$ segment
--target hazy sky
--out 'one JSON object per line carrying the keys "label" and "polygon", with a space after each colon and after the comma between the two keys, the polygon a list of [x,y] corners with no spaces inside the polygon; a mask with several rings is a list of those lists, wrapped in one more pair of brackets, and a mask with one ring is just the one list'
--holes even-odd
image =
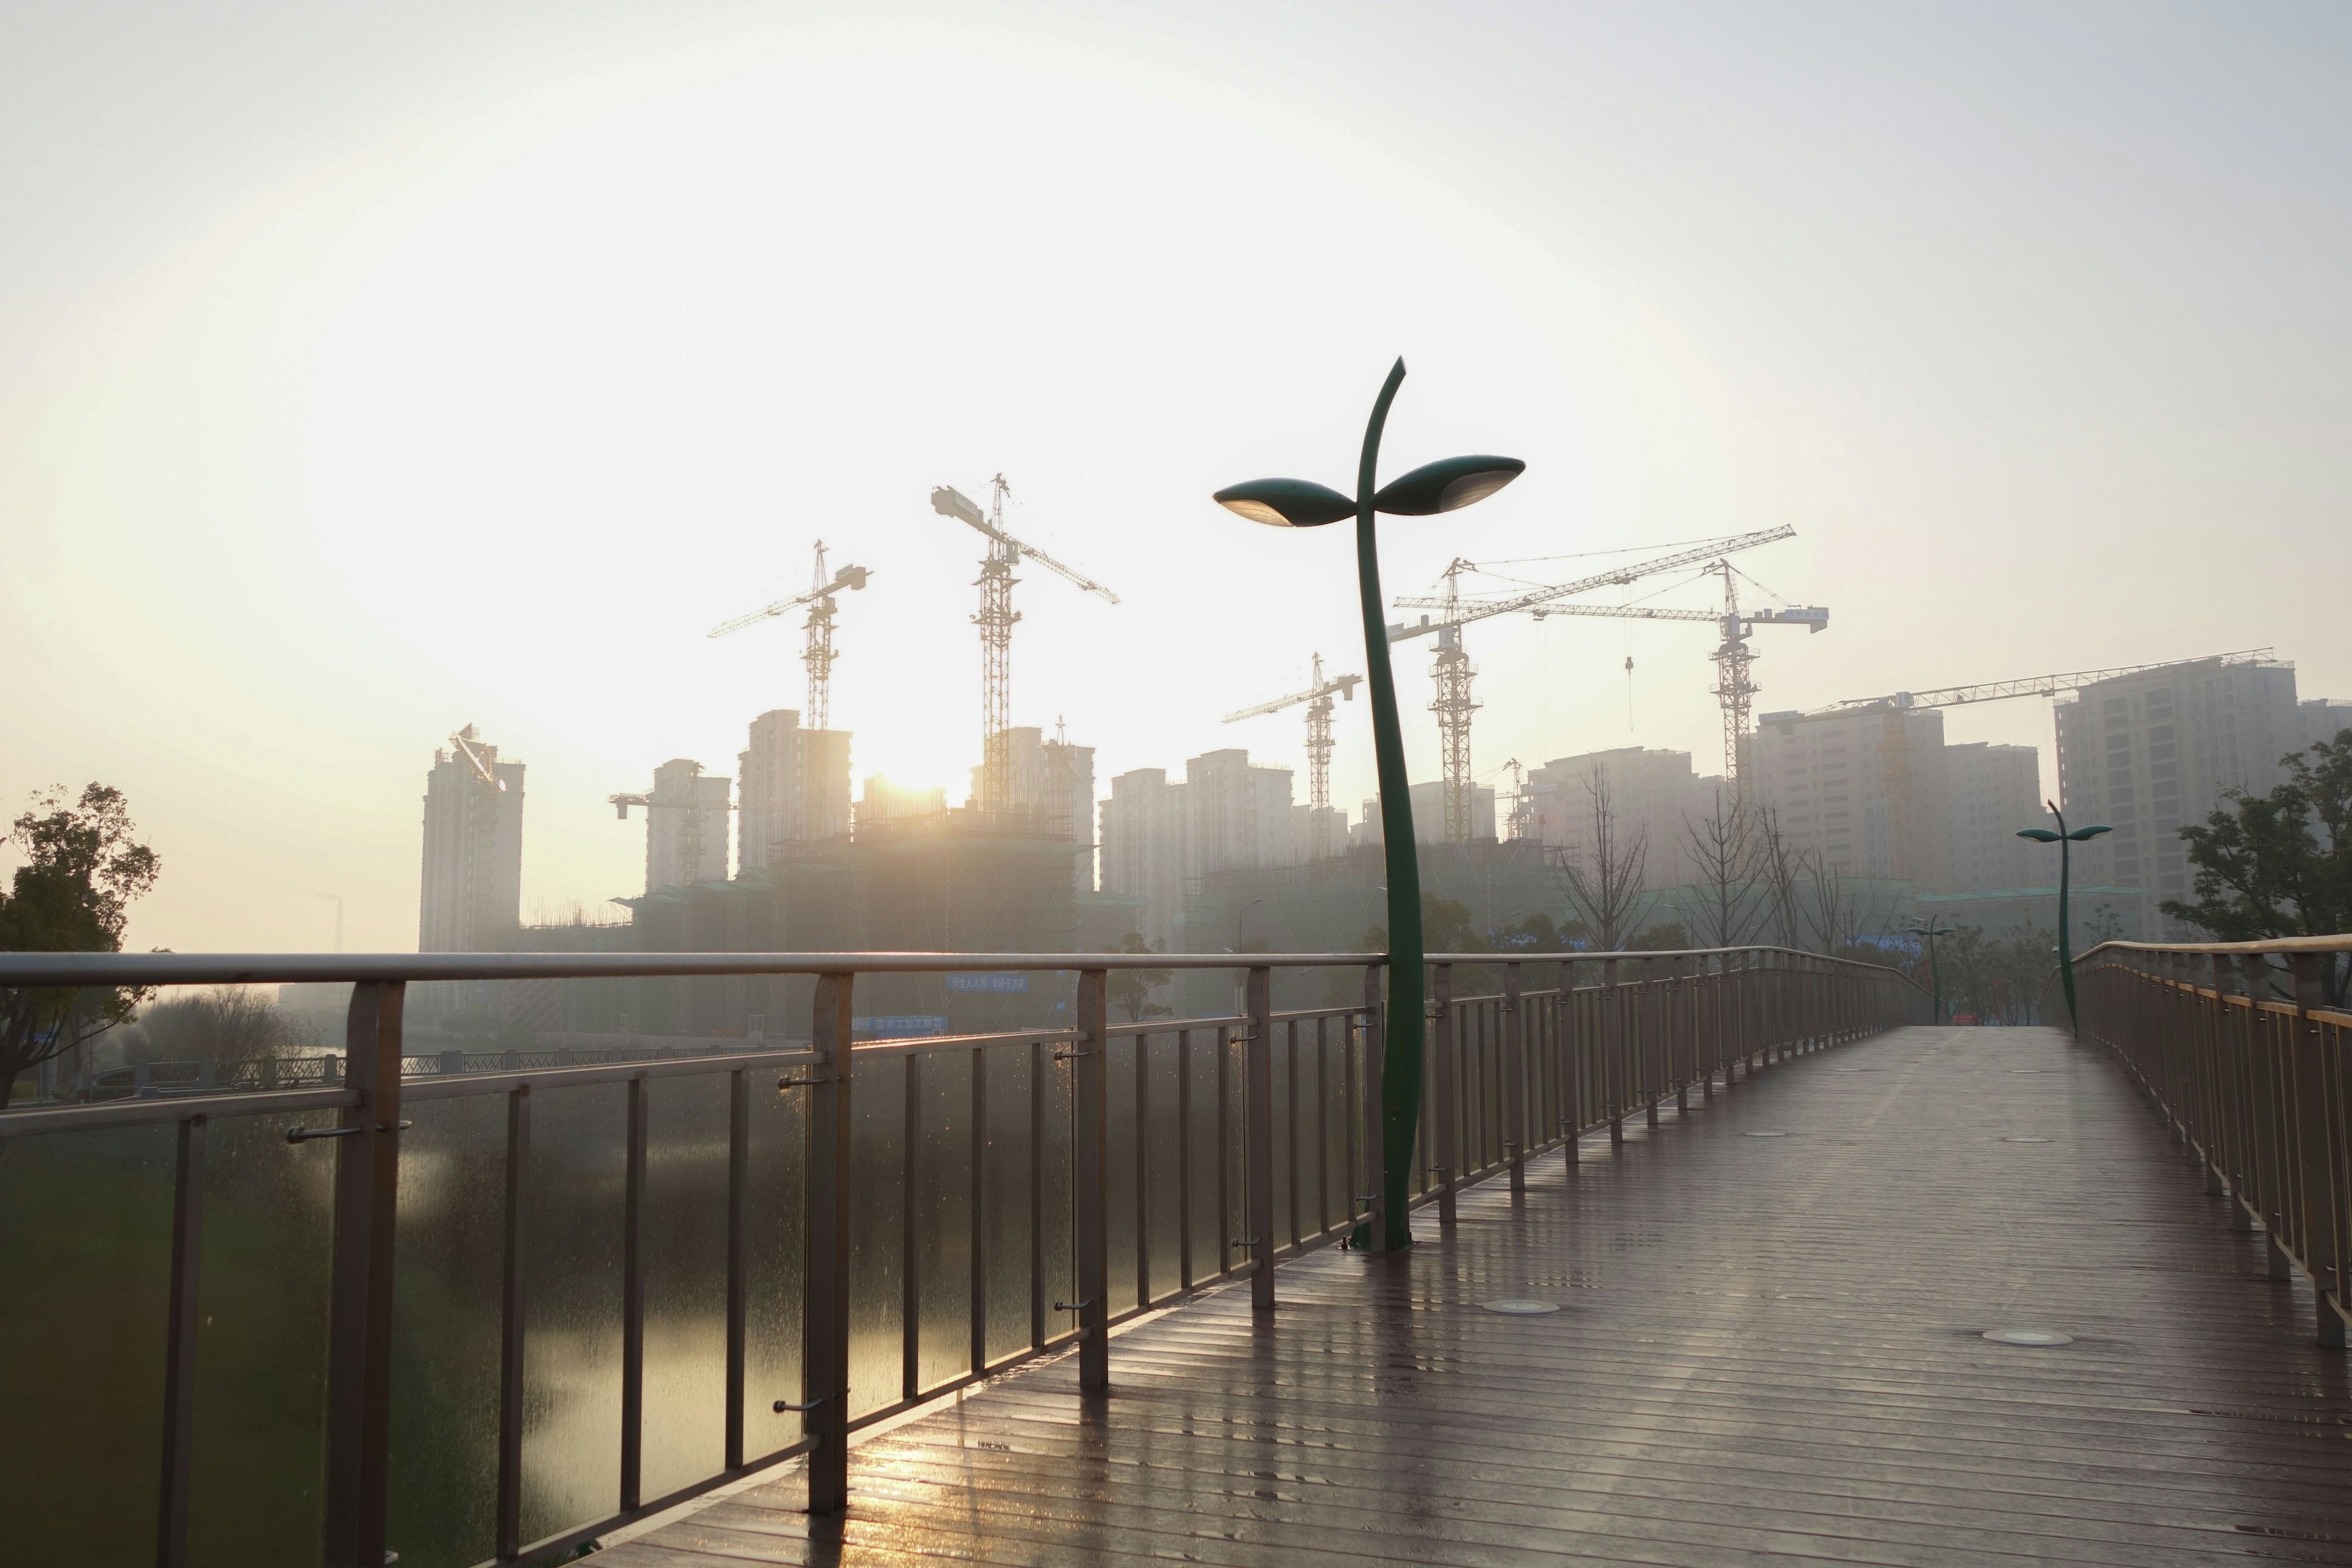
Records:
{"label": "hazy sky", "polygon": [[[804,586],[814,539],[876,574],[843,607],[833,712],[856,736],[856,770],[961,790],[979,747],[973,534],[929,511],[929,488],[1012,479],[1015,529],[1116,588],[1117,608],[1027,570],[1014,653],[1014,721],[1067,725],[1108,776],[1234,743],[1304,771],[1297,712],[1223,727],[1220,713],[1302,686],[1311,654],[1360,670],[1347,530],[1276,533],[1211,506],[1218,485],[1276,472],[1349,484],[1363,416],[1389,361],[1408,360],[1385,471],[1465,449],[1524,457],[1527,478],[1469,513],[1388,525],[1389,590],[1423,592],[1454,554],[1493,563],[1793,523],[1801,537],[1741,558],[1780,597],[1832,608],[1830,632],[1759,631],[1761,708],[2270,645],[2298,665],[2303,695],[2352,696],[2344,567],[2352,443],[2352,9],[2339,5],[39,5],[0,7],[0,805],[53,781],[121,784],[165,865],[131,946],[324,948],[343,896],[350,949],[415,946],[422,780],[435,745],[467,721],[529,767],[525,914],[637,889],[644,838],[604,803],[678,754],[730,773],[752,714],[802,700],[796,621],[708,641],[709,625]],[[1720,755],[1706,626],[1549,621],[1478,626],[1476,770],[1633,742]],[[2048,744],[2048,705],[2029,700],[1950,716],[1954,737]],[[1437,773],[1425,643],[1398,651],[1414,774]],[[1342,709],[1335,796],[1353,806],[1372,784],[1364,705]],[[1706,607],[1699,583],[1652,601]]]}

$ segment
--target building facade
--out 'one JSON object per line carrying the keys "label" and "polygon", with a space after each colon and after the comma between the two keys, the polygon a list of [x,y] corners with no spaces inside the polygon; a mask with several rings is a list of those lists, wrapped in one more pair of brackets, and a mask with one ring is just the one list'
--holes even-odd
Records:
{"label": "building facade", "polygon": [[1769,810],[1787,844],[1842,876],[1909,883],[1918,892],[1944,892],[1952,887],[1950,797],[1940,711],[1884,704],[1814,713],[1778,712],[1760,715],[1757,731],[1742,743],[1755,804]]}
{"label": "building facade", "polygon": [[1628,747],[1557,759],[1527,773],[1527,818],[1533,837],[1580,865],[1588,862],[1596,828],[1595,774],[1605,786],[1621,846],[1644,846],[1646,885],[1655,888],[1679,885],[1695,876],[1686,826],[1712,812],[1721,779],[1695,773],[1691,753],[1662,749]]}
{"label": "building facade", "polygon": [[2186,936],[2154,912],[2158,901],[2189,897],[2191,879],[2179,830],[2184,823],[2199,823],[2232,792],[2264,794],[2279,782],[2281,757],[2305,745],[2307,719],[2297,703],[2294,666],[2275,661],[2216,658],[2166,666],[2084,687],[2056,706],[2061,802],[2071,826],[2104,822],[2113,832],[2075,848],[2074,875],[2084,881],[2143,890],[2140,931]]}
{"label": "building facade", "polygon": [[2047,815],[2042,799],[2039,752],[2033,747],[1975,742],[1945,747],[1944,755],[1949,798],[1951,892],[1964,893],[2031,888],[2047,879],[2046,857],[2035,854],[2035,846],[2017,837],[2018,830],[2042,822]]}
{"label": "building facade", "polygon": [[455,738],[460,744],[436,752],[423,802],[423,847],[418,951],[427,952],[509,951],[519,927],[525,764],[499,760],[497,747],[477,740],[470,724]]}
{"label": "building facade", "polygon": [[777,709],[751,721],[747,749],[739,754],[741,784],[740,865],[746,870],[772,867],[786,855],[786,846],[844,837],[851,831],[850,732],[803,729],[797,710]]}
{"label": "building facade", "polygon": [[1175,943],[1188,889],[1213,871],[1290,864],[1295,858],[1291,770],[1249,763],[1246,750],[1226,748],[1190,759],[1183,782],[1171,782],[1163,769],[1139,769],[1112,779],[1110,795],[1099,806],[1102,890],[1142,899],[1141,936],[1162,946]]}
{"label": "building facade", "polygon": [[646,892],[728,879],[730,864],[732,779],[707,773],[699,762],[675,758],[656,770],[654,789],[648,794]]}

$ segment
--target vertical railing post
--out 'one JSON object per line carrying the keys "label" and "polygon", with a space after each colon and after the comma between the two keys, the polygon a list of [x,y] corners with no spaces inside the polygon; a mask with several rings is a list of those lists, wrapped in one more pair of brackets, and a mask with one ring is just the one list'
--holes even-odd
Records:
{"label": "vertical railing post", "polygon": [[1587,1037],[1577,1026],[1580,1016],[1576,992],[1576,963],[1571,959],[1558,965],[1559,995],[1556,1045],[1560,1061],[1561,1092],[1560,1133],[1563,1141],[1565,1174],[1575,1176],[1580,1162],[1580,1142],[1584,1121],[1584,1069]]}
{"label": "vertical railing post", "polygon": [[1669,1073],[1664,1064],[1670,1012],[1665,992],[1659,979],[1660,959],[1647,957],[1641,961],[1639,990],[1640,1003],[1639,1056],[1646,1125],[1654,1130],[1659,1124],[1659,1107]]}
{"label": "vertical railing post", "polygon": [[1455,1188],[1459,1174],[1457,1117],[1458,1057],[1451,963],[1434,964],[1431,994],[1433,1020],[1434,1081],[1432,1100],[1434,1128],[1432,1151],[1438,1180],[1440,1224],[1447,1227],[1454,1225],[1456,1214]]}
{"label": "vertical railing post", "polygon": [[1612,1150],[1622,1145],[1622,1117],[1628,1076],[1623,1059],[1626,1032],[1623,993],[1619,981],[1619,959],[1612,954],[1602,964],[1602,988],[1598,1000],[1602,1019],[1602,1059],[1605,1077],[1604,1097],[1609,1115],[1609,1131]]}
{"label": "vertical railing post", "polygon": [[1093,1395],[1108,1391],[1108,971],[1086,970],[1079,974],[1076,1001],[1076,1027],[1079,1037],[1069,1047],[1075,1124],[1073,1138],[1076,1279],[1080,1390]]}
{"label": "vertical railing post", "polygon": [[1383,1059],[1385,1007],[1383,991],[1384,965],[1375,963],[1365,965],[1363,980],[1363,1076],[1361,1079],[1360,1138],[1363,1153],[1358,1176],[1367,1206],[1363,1245],[1377,1253],[1386,1249],[1384,1117],[1382,1111]]}
{"label": "vertical railing post", "polygon": [[1505,1038],[1504,1134],[1508,1142],[1508,1188],[1514,1194],[1525,1192],[1525,1158],[1528,1137],[1526,1030],[1521,965],[1514,963],[1504,965],[1503,1001]]}
{"label": "vertical railing post", "polygon": [[623,1232],[620,1504],[624,1511],[635,1510],[642,1500],[645,1289],[644,1194],[646,1173],[648,1080],[641,1074],[627,1079]]}
{"label": "vertical railing post", "polygon": [[833,973],[818,975],[814,990],[811,1040],[821,1062],[809,1072],[805,1176],[804,1393],[802,1406],[810,1449],[808,1463],[809,1512],[819,1517],[840,1515],[847,1506],[847,1441],[849,1391],[849,1258],[853,973]]}
{"label": "vertical railing post", "polygon": [[729,1074],[730,1100],[726,1262],[726,1331],[724,1464],[729,1470],[740,1469],[744,1460],[744,1399],[747,1359],[750,1094],[749,1070],[739,1068]]}
{"label": "vertical railing post", "polygon": [[[1675,1087],[1678,1112],[1688,1112],[1687,1089],[1696,1073],[1698,1056],[1696,997],[1685,981],[1685,960],[1681,955],[1669,960],[1669,988],[1672,1003],[1668,1011],[1669,1033],[1669,1076]],[[1686,1060],[1680,1043],[1687,1034],[1689,1047]]]}
{"label": "vertical railing post", "polygon": [[2291,957],[2297,1003],[2292,1065],[2300,1197],[2303,1213],[2303,1253],[2312,1278],[2316,1303],[2316,1338],[2322,1348],[2346,1348],[2346,1323],[2337,1305],[2342,1292],[2337,1257],[2339,1217],[2338,1181],[2342,1175],[2329,1111],[2336,1100],[2336,1075],[2329,1070],[2320,1026],[2311,1014],[2326,1005],[2317,955],[2297,952]]}
{"label": "vertical railing post", "polygon": [[1244,1000],[1248,1018],[1245,1039],[1245,1171],[1250,1251],[1253,1258],[1252,1301],[1254,1310],[1269,1311],[1275,1307],[1274,1280],[1275,1231],[1273,1178],[1273,1034],[1270,968],[1255,966],[1247,971]]}
{"label": "vertical railing post", "polygon": [[323,1491],[324,1562],[331,1568],[380,1568],[385,1558],[393,1304],[404,983],[363,982],[355,984],[347,1016],[345,1076],[359,1102],[343,1110],[340,1125],[358,1131],[338,1139],[331,1271],[326,1466]]}

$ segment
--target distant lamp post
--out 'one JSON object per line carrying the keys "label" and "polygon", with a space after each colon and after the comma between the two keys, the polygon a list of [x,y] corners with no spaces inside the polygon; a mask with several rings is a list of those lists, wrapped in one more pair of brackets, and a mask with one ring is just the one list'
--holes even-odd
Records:
{"label": "distant lamp post", "polygon": [[1933,1002],[1933,1021],[1938,1026],[1945,1021],[1940,994],[1940,975],[1935,953],[1935,942],[1937,937],[1955,934],[1953,928],[1941,925],[1931,915],[1921,924],[1908,929],[1906,934],[1925,939],[1926,953],[1930,970]]}
{"label": "distant lamp post", "polygon": [[2045,802],[2058,826],[2056,831],[2040,827],[2019,830],[2018,837],[2043,843],[2058,843],[2062,850],[2057,922],[2057,948],[2059,969],[2069,1016],[2070,1032],[2079,1035],[2079,1018],[2072,962],[2068,911],[2072,842],[2084,841],[2112,831],[2107,825],[2088,826],[2069,831],[2055,802]]}
{"label": "distant lamp post", "polygon": [[1360,598],[1366,646],[1385,861],[1391,968],[1389,1016],[1382,1076],[1384,1249],[1410,1247],[1409,1205],[1413,1136],[1421,1117],[1424,953],[1415,840],[1377,560],[1375,513],[1423,517],[1457,510],[1494,494],[1525,470],[1521,459],[1489,456],[1457,457],[1421,467],[1383,487],[1374,487],[1384,419],[1406,371],[1401,358],[1391,369],[1371,411],[1362,444],[1355,499],[1307,480],[1265,479],[1220,489],[1213,499],[1245,518],[1275,527],[1301,528],[1327,525],[1354,515]]}

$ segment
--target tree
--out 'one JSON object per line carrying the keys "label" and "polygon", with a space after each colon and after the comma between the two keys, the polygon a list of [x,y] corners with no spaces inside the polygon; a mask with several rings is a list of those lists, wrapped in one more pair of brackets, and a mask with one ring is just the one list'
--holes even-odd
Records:
{"label": "tree", "polygon": [[1729,799],[1718,789],[1708,815],[1696,819],[1685,816],[1682,827],[1684,840],[1697,873],[1698,903],[1695,912],[1703,946],[1722,948],[1738,946],[1748,941],[1764,912],[1758,894],[1763,879],[1754,816],[1738,797]]}
{"label": "tree", "polygon": [[1758,885],[1772,940],[1782,947],[1796,948],[1802,945],[1801,890],[1806,879],[1807,855],[1786,839],[1776,810],[1767,805],[1757,812],[1755,835]]}
{"label": "tree", "polygon": [[[2234,792],[2204,822],[2179,829],[2195,872],[2192,900],[2165,900],[2163,912],[2228,941],[2253,941],[2301,935],[2331,935],[2352,930],[2352,731],[2280,760],[2289,777],[2263,796]],[[2352,974],[2331,954],[2323,981],[2330,1005],[2342,1005]]]}
{"label": "tree", "polygon": [[1559,868],[1567,898],[1575,914],[1591,933],[1595,946],[1602,951],[1622,951],[1655,902],[1646,889],[1647,832],[1626,833],[1614,810],[1613,796],[1603,764],[1594,762],[1584,783],[1589,797],[1591,833],[1581,858],[1562,851]]}
{"label": "tree", "polygon": [[[1108,999],[1110,1005],[1125,1011],[1130,1023],[1139,1023],[1147,1016],[1169,1016],[1172,1012],[1171,1007],[1149,1001],[1151,991],[1172,984],[1173,970],[1140,968],[1110,971],[1108,982]],[[1129,932],[1122,940],[1119,952],[1140,955],[1161,951],[1147,943],[1139,932]]]}
{"label": "tree", "polygon": [[[16,819],[6,838],[24,858],[0,900],[0,951],[48,952],[120,952],[130,903],[152,889],[161,863],[152,848],[136,842],[121,791],[93,782],[70,804],[61,785],[35,795],[31,808]],[[16,1077],[45,1061],[79,1052],[90,1039],[129,1018],[147,991],[134,988],[0,987],[0,1106],[13,1100]]]}
{"label": "tree", "polygon": [[225,1065],[299,1055],[312,1042],[296,1018],[249,987],[226,986],[176,996],[143,1008],[120,1041],[123,1061],[207,1060]]}

